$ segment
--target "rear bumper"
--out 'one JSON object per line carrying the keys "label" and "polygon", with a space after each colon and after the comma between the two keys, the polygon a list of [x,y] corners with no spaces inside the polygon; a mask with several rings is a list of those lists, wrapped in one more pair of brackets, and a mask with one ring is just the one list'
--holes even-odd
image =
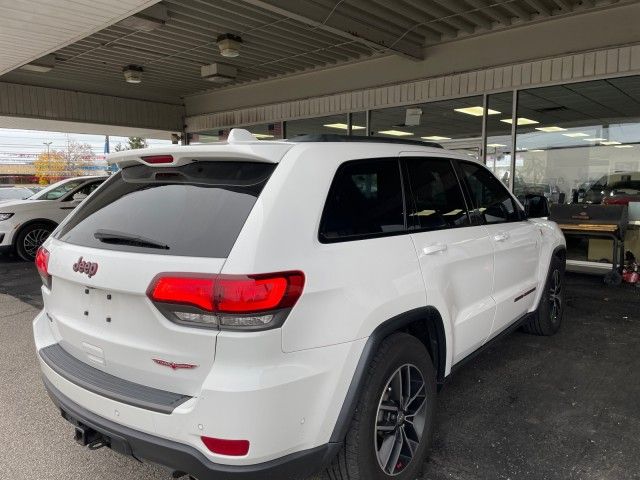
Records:
{"label": "rear bumper", "polygon": [[319,471],[329,464],[341,447],[341,443],[329,443],[260,464],[241,466],[222,465],[209,461],[201,452],[190,446],[158,437],[123,426],[101,417],[78,405],[60,392],[44,376],[43,381],[48,392],[53,401],[60,409],[63,417],[75,426],[89,427],[105,437],[114,451],[144,461],[149,461],[163,465],[176,471],[187,473],[199,479],[220,480],[271,479],[286,480],[303,479]]}

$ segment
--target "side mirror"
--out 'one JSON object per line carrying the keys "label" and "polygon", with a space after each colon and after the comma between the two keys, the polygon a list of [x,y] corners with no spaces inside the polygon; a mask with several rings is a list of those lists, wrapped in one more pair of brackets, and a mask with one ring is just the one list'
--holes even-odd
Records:
{"label": "side mirror", "polygon": [[550,213],[548,199],[543,195],[527,194],[524,199],[525,212],[528,218],[539,218],[548,217]]}
{"label": "side mirror", "polygon": [[72,199],[76,202],[80,202],[87,198],[87,195],[83,193],[77,193],[73,195]]}

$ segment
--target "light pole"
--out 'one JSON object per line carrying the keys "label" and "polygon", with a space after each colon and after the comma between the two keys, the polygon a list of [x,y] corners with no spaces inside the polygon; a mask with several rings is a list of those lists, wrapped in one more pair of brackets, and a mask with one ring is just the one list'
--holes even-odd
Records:
{"label": "light pole", "polygon": [[43,142],[43,144],[47,146],[47,158],[49,157],[50,153],[50,145],[54,142],[50,141],[48,142]]}

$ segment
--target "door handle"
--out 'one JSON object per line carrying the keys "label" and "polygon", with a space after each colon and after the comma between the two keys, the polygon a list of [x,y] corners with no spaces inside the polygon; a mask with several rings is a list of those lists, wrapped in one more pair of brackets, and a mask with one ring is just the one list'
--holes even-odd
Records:
{"label": "door handle", "polygon": [[443,252],[447,250],[447,245],[442,243],[437,243],[423,247],[423,253],[426,255],[431,255],[436,253]]}
{"label": "door handle", "polygon": [[508,232],[500,232],[495,235],[494,236],[493,238],[495,241],[502,242],[507,240],[511,237],[510,236]]}

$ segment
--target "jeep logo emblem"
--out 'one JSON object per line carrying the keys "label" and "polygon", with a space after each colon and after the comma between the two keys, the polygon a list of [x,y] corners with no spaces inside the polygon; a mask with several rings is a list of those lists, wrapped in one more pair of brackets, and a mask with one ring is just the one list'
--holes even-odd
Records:
{"label": "jeep logo emblem", "polygon": [[73,271],[76,272],[83,273],[87,274],[89,278],[90,278],[96,274],[98,269],[98,263],[94,262],[83,261],[83,257],[81,256],[76,263],[73,264]]}

